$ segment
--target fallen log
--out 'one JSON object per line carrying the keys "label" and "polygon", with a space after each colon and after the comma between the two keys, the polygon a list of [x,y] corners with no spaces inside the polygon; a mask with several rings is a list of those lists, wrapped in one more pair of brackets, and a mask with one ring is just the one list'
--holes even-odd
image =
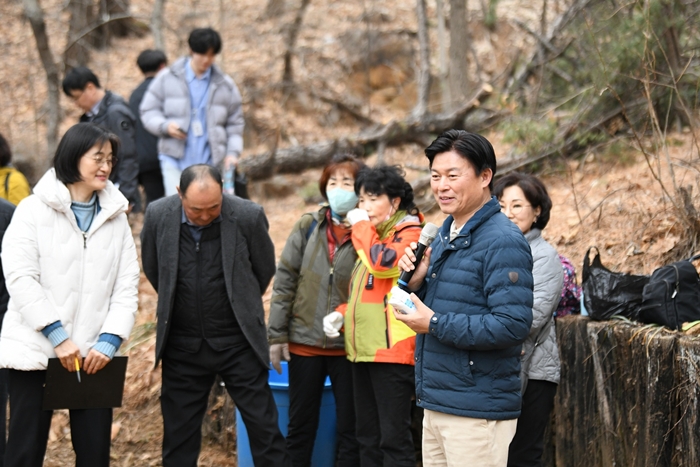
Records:
{"label": "fallen log", "polygon": [[426,146],[434,135],[452,128],[462,128],[465,117],[473,110],[479,107],[481,100],[490,95],[492,89],[486,84],[470,99],[462,106],[454,111],[436,114],[428,113],[417,119],[413,114],[403,121],[392,121],[383,125],[375,125],[353,136],[343,137],[329,141],[302,146],[272,150],[264,153],[244,157],[239,164],[239,169],[251,180],[259,180],[268,178],[276,174],[287,173],[298,173],[309,168],[322,167],[336,152],[345,151],[364,157],[372,153],[381,145],[388,147],[413,142]]}

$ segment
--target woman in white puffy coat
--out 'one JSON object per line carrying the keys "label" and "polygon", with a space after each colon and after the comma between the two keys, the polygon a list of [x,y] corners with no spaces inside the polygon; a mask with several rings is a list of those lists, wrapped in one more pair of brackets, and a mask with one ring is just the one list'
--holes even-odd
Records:
{"label": "woman in white puffy coat", "polygon": [[[128,201],[108,179],[118,148],[117,137],[92,123],[80,123],[67,130],[57,149],[52,168],[43,176],[34,189],[34,194],[23,200],[16,209],[2,243],[2,262],[10,299],[0,336],[0,367],[9,369],[10,422],[5,467],[39,467],[43,464],[52,412],[42,410],[43,387],[49,358],[58,357],[67,371],[75,372],[76,359],[82,372],[93,375],[108,364],[121,344],[130,334],[138,304],[137,292],[139,273],[136,251],[126,213]],[[76,466],[100,467],[109,465],[112,409],[70,410],[72,441],[76,456]]]}
{"label": "woman in white puffy coat", "polygon": [[542,237],[541,232],[549,221],[552,203],[545,187],[540,180],[533,176],[520,173],[511,173],[496,181],[493,193],[498,199],[503,212],[519,227],[530,245],[533,258],[533,275],[534,285],[533,320],[529,335],[523,345],[521,376],[524,388],[521,414],[518,420],[516,433],[510,445],[507,467],[533,467],[542,465],[543,435],[549,421],[560,376],[560,362],[553,314],[560,300],[563,286],[563,269],[557,251]]}

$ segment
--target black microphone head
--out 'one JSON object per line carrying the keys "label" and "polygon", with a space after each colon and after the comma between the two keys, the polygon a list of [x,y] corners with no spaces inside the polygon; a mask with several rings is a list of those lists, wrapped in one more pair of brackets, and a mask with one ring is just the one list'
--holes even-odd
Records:
{"label": "black microphone head", "polygon": [[439,231],[439,227],[432,223],[427,223],[423,228],[420,235],[419,243],[429,246],[436,237]]}

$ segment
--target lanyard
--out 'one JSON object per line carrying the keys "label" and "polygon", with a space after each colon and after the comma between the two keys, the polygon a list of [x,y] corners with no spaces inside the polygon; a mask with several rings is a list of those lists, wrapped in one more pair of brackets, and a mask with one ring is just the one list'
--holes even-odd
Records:
{"label": "lanyard", "polygon": [[[201,96],[198,104],[192,106],[192,116],[195,117],[200,109],[203,109],[206,105],[206,100],[208,96],[208,90],[210,86],[211,80],[211,69],[209,72],[209,77],[206,82],[206,86]],[[194,105],[194,102],[192,92],[190,88],[190,99]],[[195,74],[194,80],[198,80]]]}

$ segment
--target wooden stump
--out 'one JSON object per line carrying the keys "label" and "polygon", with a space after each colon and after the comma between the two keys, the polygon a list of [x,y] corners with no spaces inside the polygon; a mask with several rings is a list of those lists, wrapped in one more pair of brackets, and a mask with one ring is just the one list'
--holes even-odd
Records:
{"label": "wooden stump", "polygon": [[[557,333],[562,365],[562,375],[555,402],[555,428],[548,445],[555,445],[555,466],[607,467],[615,465],[628,467],[698,465],[697,457],[680,464],[673,456],[680,448],[687,460],[691,451],[696,456],[693,443],[698,436],[696,400],[699,392],[697,382],[688,373],[699,368],[700,345],[691,340],[687,346],[686,355],[679,351],[679,334],[659,327],[641,326],[618,321],[596,322],[580,316],[557,319]],[[685,419],[677,424],[679,408],[685,411]],[[684,433],[680,442],[677,432]]]}
{"label": "wooden stump", "polygon": [[676,394],[678,402],[676,411],[678,419],[675,430],[675,447],[673,465],[680,467],[688,467],[700,465],[700,348],[700,339],[696,337],[688,337],[684,336],[679,339],[677,358],[677,381]]}

